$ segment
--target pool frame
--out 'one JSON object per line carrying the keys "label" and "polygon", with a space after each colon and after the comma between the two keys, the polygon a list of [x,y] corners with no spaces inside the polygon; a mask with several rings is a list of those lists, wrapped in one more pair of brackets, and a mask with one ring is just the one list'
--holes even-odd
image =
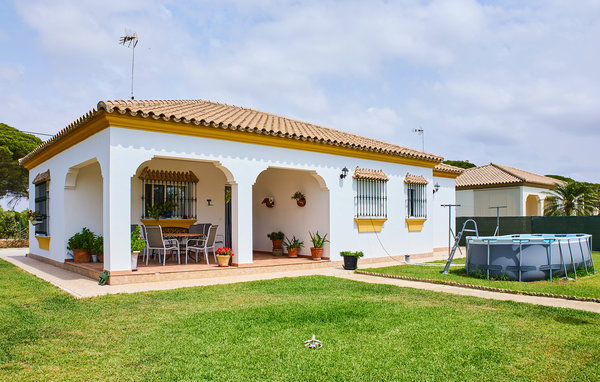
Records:
{"label": "pool frame", "polygon": [[[592,270],[595,275],[595,267],[592,257],[592,236],[588,234],[530,234],[518,235],[492,236],[481,237],[473,236],[467,237],[467,254],[465,264],[467,274],[484,271],[488,280],[491,276],[506,275],[514,280],[523,281],[533,281],[549,279],[551,281],[554,273],[567,277],[568,271],[572,270],[577,279],[576,269],[583,266],[589,275],[588,265]],[[527,253],[534,261],[546,257],[546,262],[537,261],[533,264],[522,259]],[[560,258],[560,263],[555,263],[553,257],[553,251],[557,251]],[[568,253],[564,253],[563,248],[564,244],[568,246]],[[578,245],[576,249],[574,257],[573,245]],[[536,247],[544,247],[543,252]],[[486,247],[482,255],[482,246]],[[545,277],[540,277],[541,273]]]}

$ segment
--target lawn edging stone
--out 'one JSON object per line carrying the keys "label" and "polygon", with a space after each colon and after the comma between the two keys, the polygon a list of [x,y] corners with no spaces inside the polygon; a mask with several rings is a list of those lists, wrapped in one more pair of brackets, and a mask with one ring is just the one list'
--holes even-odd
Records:
{"label": "lawn edging stone", "polygon": [[579,301],[600,303],[600,298],[584,297],[561,295],[546,293],[526,291],[508,289],[463,283],[447,280],[439,280],[422,278],[407,276],[386,274],[359,270],[355,270],[354,273],[363,275],[380,277],[428,283],[437,284],[460,287],[495,292],[542,297],[556,298]]}

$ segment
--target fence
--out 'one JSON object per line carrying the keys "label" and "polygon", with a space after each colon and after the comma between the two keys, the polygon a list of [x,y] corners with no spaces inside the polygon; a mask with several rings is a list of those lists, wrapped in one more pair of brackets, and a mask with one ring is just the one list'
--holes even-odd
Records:
{"label": "fence", "polygon": [[[500,217],[500,224],[499,235],[518,234],[544,234],[588,233],[592,235],[593,246],[593,250],[600,251],[600,216],[564,216],[548,217],[535,216],[531,217]],[[496,227],[496,217],[456,217],[456,229],[460,230],[467,219],[474,219],[478,225],[479,236],[492,236]],[[461,240],[461,245],[465,245],[465,235]]]}

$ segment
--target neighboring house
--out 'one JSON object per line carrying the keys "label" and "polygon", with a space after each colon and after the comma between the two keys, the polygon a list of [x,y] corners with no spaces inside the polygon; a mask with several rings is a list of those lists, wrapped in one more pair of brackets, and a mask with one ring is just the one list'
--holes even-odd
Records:
{"label": "neighboring house", "polygon": [[496,216],[496,209],[489,208],[496,206],[507,206],[500,211],[501,216],[544,216],[544,203],[549,191],[558,183],[562,183],[559,180],[507,166],[491,163],[487,165],[466,169],[456,180],[456,202],[462,206],[457,208],[457,216],[475,217]]}
{"label": "neighboring house", "polygon": [[[218,232],[235,251],[234,264],[253,263],[253,251],[271,251],[271,244],[266,234],[277,229],[303,239],[307,247],[300,253],[309,254],[309,231],[329,234],[324,256],[340,259],[339,252],[345,250],[363,251],[366,257],[425,253],[447,245],[448,230],[446,212],[440,205],[455,202],[455,179],[463,169],[441,164],[442,157],[356,135],[245,108],[199,100],[184,101],[105,101],[20,160],[30,172],[31,207],[44,213],[43,223],[30,230],[30,253],[63,262],[67,257],[66,245],[68,238],[85,226],[104,237],[104,269],[111,271],[130,271],[130,224],[153,223],[151,207],[170,201],[177,203],[172,217],[159,222],[163,227],[187,227],[195,222],[219,224]],[[306,207],[299,207],[291,197],[298,190],[306,195]],[[265,198],[274,198],[275,206],[269,209],[263,202]]]}

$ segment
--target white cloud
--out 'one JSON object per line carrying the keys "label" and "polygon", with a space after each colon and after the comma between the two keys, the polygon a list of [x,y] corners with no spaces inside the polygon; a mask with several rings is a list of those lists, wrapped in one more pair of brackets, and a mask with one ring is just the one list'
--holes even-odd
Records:
{"label": "white cloud", "polygon": [[213,2],[109,1],[50,2],[21,0],[15,5],[26,26],[35,32],[37,51],[45,66],[20,61],[21,68],[0,59],[0,82],[14,77],[28,86],[8,85],[8,90],[0,98],[0,112],[23,128],[35,129],[33,110],[50,105],[56,131],[95,105],[98,100],[129,97],[131,51],[117,44],[125,26],[139,33],[141,42],[136,49],[136,99],[202,98],[252,107],[418,148],[421,140],[410,130],[423,126],[426,150],[449,157],[480,163],[496,162],[519,166],[531,171],[562,173],[588,180],[598,180],[600,174],[585,150],[592,150],[600,131],[600,52],[595,44],[600,36],[600,2],[590,0],[573,2],[538,0],[521,3],[499,1],[449,0],[387,2],[383,1],[235,1]]}

